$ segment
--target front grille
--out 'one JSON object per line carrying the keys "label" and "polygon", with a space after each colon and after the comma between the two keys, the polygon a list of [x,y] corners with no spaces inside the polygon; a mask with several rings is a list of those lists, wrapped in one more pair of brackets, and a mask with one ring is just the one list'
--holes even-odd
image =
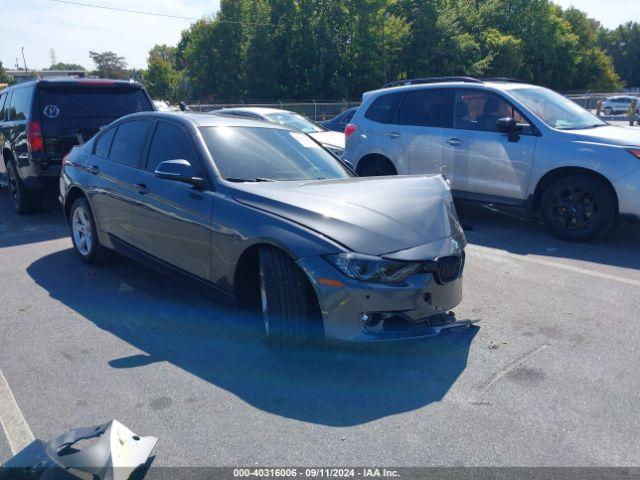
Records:
{"label": "front grille", "polygon": [[436,280],[441,284],[452,282],[460,277],[462,273],[464,265],[464,253],[460,256],[454,256],[440,257],[437,261]]}

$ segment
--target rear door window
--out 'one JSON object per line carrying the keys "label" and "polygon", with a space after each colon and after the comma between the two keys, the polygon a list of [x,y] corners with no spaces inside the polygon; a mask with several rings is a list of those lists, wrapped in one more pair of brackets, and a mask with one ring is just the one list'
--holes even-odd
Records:
{"label": "rear door window", "polygon": [[141,88],[131,89],[96,87],[48,87],[41,87],[39,96],[40,108],[44,122],[53,122],[57,120],[89,118],[107,118],[112,119],[140,111],[152,111],[152,106]]}
{"label": "rear door window", "polygon": [[451,110],[449,100],[450,96],[448,90],[440,89],[426,89],[422,90],[415,90],[407,92],[404,97],[398,113],[398,124],[407,125],[433,127],[450,127]]}
{"label": "rear door window", "polygon": [[139,167],[141,163],[142,154],[145,148],[151,121],[147,120],[133,120],[120,124],[117,128],[111,147],[109,155],[109,159],[122,164],[134,167]]}
{"label": "rear door window", "polygon": [[29,87],[25,87],[21,88],[17,88],[13,90],[13,94],[10,101],[9,120],[25,120],[29,115],[31,108],[33,92],[33,89]]}
{"label": "rear door window", "polygon": [[199,170],[197,155],[192,142],[185,130],[178,126],[164,122],[159,122],[153,136],[150,147],[146,168],[147,171],[154,172],[159,164],[164,161],[173,160],[187,160],[193,167],[195,172]]}
{"label": "rear door window", "polygon": [[94,155],[104,158],[108,158],[110,149],[116,130],[114,127],[100,136],[97,140]]}
{"label": "rear door window", "polygon": [[383,95],[374,100],[373,102],[366,112],[365,117],[370,120],[380,123],[386,124],[390,124],[394,123],[396,113],[398,104],[402,96],[399,92],[395,94],[391,94]]}

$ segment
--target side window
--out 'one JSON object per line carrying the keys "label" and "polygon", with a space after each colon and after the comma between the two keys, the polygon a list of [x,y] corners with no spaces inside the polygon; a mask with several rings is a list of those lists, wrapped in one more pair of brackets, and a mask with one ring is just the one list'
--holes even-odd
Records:
{"label": "side window", "polygon": [[352,110],[349,112],[340,119],[339,125],[343,125],[345,126],[349,123],[350,123],[356,111],[357,110]]}
{"label": "side window", "polygon": [[116,130],[114,127],[101,135],[98,139],[96,143],[94,154],[99,157],[108,158],[110,149]]}
{"label": "side window", "polygon": [[398,103],[401,98],[402,94],[395,93],[397,94],[389,94],[381,96],[374,100],[373,102],[366,112],[365,117],[370,120],[381,123],[388,124],[393,123]]}
{"label": "side window", "polygon": [[522,114],[503,98],[494,93],[477,90],[461,90],[456,92],[454,108],[454,128],[459,129],[474,130],[492,132],[497,132],[497,122],[500,118],[513,117],[523,128],[522,134],[532,134],[532,128],[530,124]]}
{"label": "side window", "polygon": [[4,106],[6,99],[8,95],[7,93],[4,93],[0,95],[0,121],[3,121],[4,119],[4,114],[5,110]]}
{"label": "side window", "polygon": [[413,90],[406,93],[398,113],[398,124],[405,125],[423,126],[432,127],[450,127],[449,91],[442,89],[425,89],[423,90]]}
{"label": "side window", "polygon": [[147,162],[146,170],[153,173],[160,162],[171,160],[188,160],[197,172],[199,165],[196,153],[191,140],[186,132],[181,128],[175,125],[163,122],[159,122],[152,139]]}
{"label": "side window", "polygon": [[135,167],[139,167],[141,163],[141,158],[146,142],[147,136],[151,122],[147,120],[134,120],[120,124],[117,128],[110,150],[109,158],[116,162]]}
{"label": "side window", "polygon": [[9,115],[9,120],[26,120],[30,113],[33,94],[32,88],[22,87],[24,88],[17,88],[13,90]]}

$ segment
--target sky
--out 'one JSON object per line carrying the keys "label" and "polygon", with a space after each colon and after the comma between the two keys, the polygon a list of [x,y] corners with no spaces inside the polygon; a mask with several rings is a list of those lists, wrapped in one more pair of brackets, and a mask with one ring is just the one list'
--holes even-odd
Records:
{"label": "sky", "polygon": [[[130,67],[145,68],[148,51],[156,44],[176,45],[180,38],[181,31],[189,27],[193,20],[170,18],[113,11],[71,4],[53,0],[0,0],[0,26],[3,33],[0,45],[0,60],[7,69],[15,69],[16,57],[23,68],[21,49],[23,46],[28,69],[37,69],[50,66],[50,49],[54,49],[56,60],[60,62],[80,64],[91,70],[94,66],[88,55],[89,50],[102,52],[110,50],[126,58]],[[186,17],[198,18],[215,13],[219,7],[219,0],[62,0],[66,1]],[[627,21],[640,21],[640,0],[553,0],[564,7],[574,6],[583,10],[606,26],[612,28]]]}

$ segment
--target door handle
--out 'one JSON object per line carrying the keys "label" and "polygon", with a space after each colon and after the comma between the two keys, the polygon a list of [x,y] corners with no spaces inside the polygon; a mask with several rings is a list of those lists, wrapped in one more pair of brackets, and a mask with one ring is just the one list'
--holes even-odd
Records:
{"label": "door handle", "polygon": [[463,140],[462,140],[458,138],[451,138],[445,141],[445,142],[450,145],[453,146],[459,146],[463,144]]}
{"label": "door handle", "polygon": [[142,184],[134,184],[133,187],[138,193],[142,195],[150,193],[146,185],[141,183]]}
{"label": "door handle", "polygon": [[87,172],[91,173],[92,174],[98,174],[99,172],[99,167],[94,165],[95,166],[90,166],[86,168]]}
{"label": "door handle", "polygon": [[396,132],[389,132],[388,131],[387,136],[391,138],[396,138],[400,137],[400,133]]}

